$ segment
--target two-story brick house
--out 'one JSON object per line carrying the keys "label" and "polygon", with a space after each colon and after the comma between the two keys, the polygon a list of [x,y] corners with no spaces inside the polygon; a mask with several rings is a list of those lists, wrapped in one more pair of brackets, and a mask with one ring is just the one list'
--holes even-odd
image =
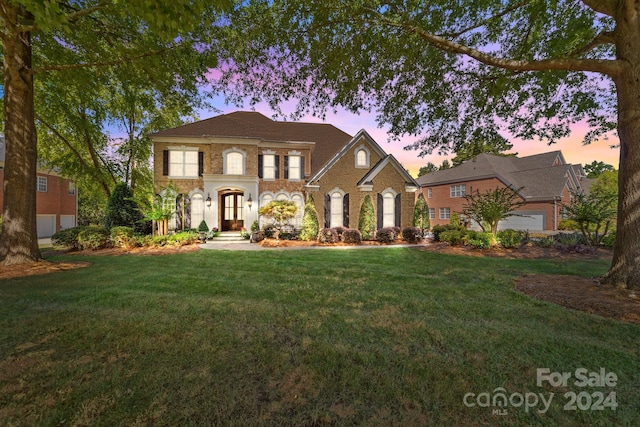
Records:
{"label": "two-story brick house", "polygon": [[[77,189],[73,181],[62,176],[54,169],[46,169],[39,166],[37,172],[36,212],[37,234],[39,238],[49,237],[59,230],[74,227],[77,223]],[[0,188],[4,189],[4,170],[6,149],[4,136],[0,136]],[[0,194],[0,207],[4,202],[4,190]]]}
{"label": "two-story brick house", "polygon": [[[154,145],[154,183],[168,205],[176,205],[177,215],[169,224],[169,229],[194,228],[204,219],[209,227],[216,227],[222,231],[235,230],[249,226],[258,219],[257,208],[273,200],[292,200],[299,206],[298,214],[293,223],[296,228],[301,226],[306,195],[313,192],[321,226],[345,226],[356,228],[361,204],[365,194],[370,194],[375,203],[381,199],[379,212],[384,220],[384,225],[409,226],[411,222],[417,184],[393,157],[386,154],[376,142],[363,130],[354,137],[329,124],[274,121],[256,112],[234,112],[151,134]],[[173,194],[166,194],[170,182],[178,190]]]}
{"label": "two-story brick house", "polygon": [[560,151],[554,151],[520,158],[482,154],[456,167],[430,173],[416,179],[429,206],[432,226],[448,224],[452,212],[461,212],[466,201],[464,195],[477,191],[481,193],[497,188],[510,187],[516,190],[525,204],[517,211],[518,216],[510,217],[500,222],[499,229],[507,228],[532,231],[557,230],[559,222],[562,218],[562,206],[570,202],[572,192],[582,191],[581,182],[585,177],[584,171],[580,165],[568,165]]}

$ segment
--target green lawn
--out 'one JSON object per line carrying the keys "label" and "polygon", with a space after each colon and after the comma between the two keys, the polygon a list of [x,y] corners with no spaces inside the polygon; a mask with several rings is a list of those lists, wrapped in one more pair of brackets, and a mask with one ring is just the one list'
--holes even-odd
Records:
{"label": "green lawn", "polygon": [[[89,260],[93,266],[49,275],[0,281],[0,424],[11,425],[373,425],[640,425],[640,327],[573,311],[530,298],[514,290],[514,279],[526,273],[577,274],[597,277],[606,271],[607,261],[512,260],[454,256],[409,249],[387,248],[371,250],[237,251],[210,251],[160,256],[63,256],[55,260]],[[618,375],[615,387],[576,387],[575,371],[581,367],[593,373],[603,368]],[[566,386],[536,385],[537,367],[573,374]],[[498,393],[501,386],[512,401],[506,408],[477,405]],[[550,408],[542,414],[543,402],[529,409],[519,405],[521,396],[533,402],[534,394],[548,400],[553,392]],[[615,391],[617,410],[605,403],[603,410],[586,410]],[[573,392],[578,397],[576,410],[564,410]]]}

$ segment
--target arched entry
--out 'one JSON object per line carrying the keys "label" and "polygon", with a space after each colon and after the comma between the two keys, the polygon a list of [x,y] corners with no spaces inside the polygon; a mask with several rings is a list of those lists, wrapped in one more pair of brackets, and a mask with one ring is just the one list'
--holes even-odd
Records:
{"label": "arched entry", "polygon": [[220,222],[221,226],[221,231],[239,231],[244,225],[244,218],[245,214],[244,209],[244,192],[236,190],[228,190],[220,193],[220,214],[221,218]]}

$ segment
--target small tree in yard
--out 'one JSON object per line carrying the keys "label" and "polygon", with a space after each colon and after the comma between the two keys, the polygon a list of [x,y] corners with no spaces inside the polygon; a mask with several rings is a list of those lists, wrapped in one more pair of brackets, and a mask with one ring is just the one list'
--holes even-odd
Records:
{"label": "small tree in yard", "polygon": [[105,228],[110,229],[116,226],[127,226],[139,230],[143,228],[141,223],[143,216],[140,211],[137,203],[133,198],[133,194],[128,185],[124,183],[120,183],[115,188],[108,202],[105,217]]}
{"label": "small tree in yard", "polygon": [[305,203],[303,219],[302,223],[302,227],[300,235],[300,239],[307,241],[315,240],[318,234],[319,228],[317,213],[315,206],[313,195],[309,194]]}
{"label": "small tree in yard", "polygon": [[373,204],[370,196],[368,194],[364,199],[359,213],[358,230],[361,232],[363,240],[371,240],[374,236],[376,224]]}
{"label": "small tree in yard", "polygon": [[571,203],[564,206],[564,211],[567,216],[578,224],[580,230],[589,244],[595,246],[600,244],[616,220],[617,216],[618,191],[616,187],[618,171],[609,171],[601,174],[596,182],[592,186],[588,194],[580,193],[573,193]]}
{"label": "small tree in yard", "polygon": [[414,214],[413,225],[421,229],[423,235],[430,227],[429,208],[423,194],[421,193],[418,198],[415,205],[414,210]]}
{"label": "small tree in yard", "polygon": [[273,225],[276,230],[275,234],[277,239],[282,228],[286,225],[290,224],[291,219],[295,217],[298,208],[295,202],[288,200],[274,200],[263,206],[258,211],[259,215],[271,219]]}
{"label": "small tree in yard", "polygon": [[483,231],[492,233],[495,238],[499,221],[507,218],[511,216],[519,216],[512,212],[525,204],[517,190],[507,187],[502,187],[480,193],[479,191],[473,192],[464,196],[467,203],[463,206],[462,213],[469,219],[473,220],[478,223]]}

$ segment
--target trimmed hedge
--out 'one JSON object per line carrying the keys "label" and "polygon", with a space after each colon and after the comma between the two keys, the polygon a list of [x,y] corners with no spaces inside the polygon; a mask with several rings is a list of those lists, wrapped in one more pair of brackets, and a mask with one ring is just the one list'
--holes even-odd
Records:
{"label": "trimmed hedge", "polygon": [[125,226],[116,226],[111,228],[110,233],[111,242],[114,247],[125,248],[135,246],[133,243],[133,228]]}
{"label": "trimmed hedge", "polygon": [[445,231],[439,232],[439,240],[448,243],[452,246],[456,246],[459,245],[464,244],[464,239],[467,233],[465,229],[456,228],[452,228]]}
{"label": "trimmed hedge", "polygon": [[339,242],[339,237],[337,231],[333,228],[323,228],[319,231],[318,236],[318,241],[321,243],[334,243]]}
{"label": "trimmed hedge", "polygon": [[82,250],[87,249],[95,250],[107,247],[110,240],[109,232],[105,227],[89,226],[79,232],[77,238],[78,248]]}
{"label": "trimmed hedge", "polygon": [[504,229],[506,230],[501,230],[497,232],[497,237],[499,242],[503,247],[508,248],[515,248],[521,245],[523,238],[523,232],[511,229]]}
{"label": "trimmed hedge", "polygon": [[402,234],[402,239],[410,243],[418,243],[422,241],[422,229],[418,227],[412,227],[405,227],[402,231],[401,236]]}
{"label": "trimmed hedge", "polygon": [[472,247],[476,249],[487,249],[491,247],[494,241],[494,237],[492,233],[488,232],[475,231],[471,230],[467,230],[463,238],[463,241],[466,246]]}
{"label": "trimmed hedge", "polygon": [[362,233],[357,229],[345,229],[342,235],[342,239],[344,243],[358,245],[362,243]]}
{"label": "trimmed hedge", "polygon": [[392,243],[396,240],[397,236],[396,227],[388,227],[382,228],[377,230],[376,235],[376,239],[378,242],[387,244]]}
{"label": "trimmed hedge", "polygon": [[54,249],[66,249],[79,250],[78,241],[78,234],[88,226],[78,226],[58,231],[51,237],[52,245]]}

